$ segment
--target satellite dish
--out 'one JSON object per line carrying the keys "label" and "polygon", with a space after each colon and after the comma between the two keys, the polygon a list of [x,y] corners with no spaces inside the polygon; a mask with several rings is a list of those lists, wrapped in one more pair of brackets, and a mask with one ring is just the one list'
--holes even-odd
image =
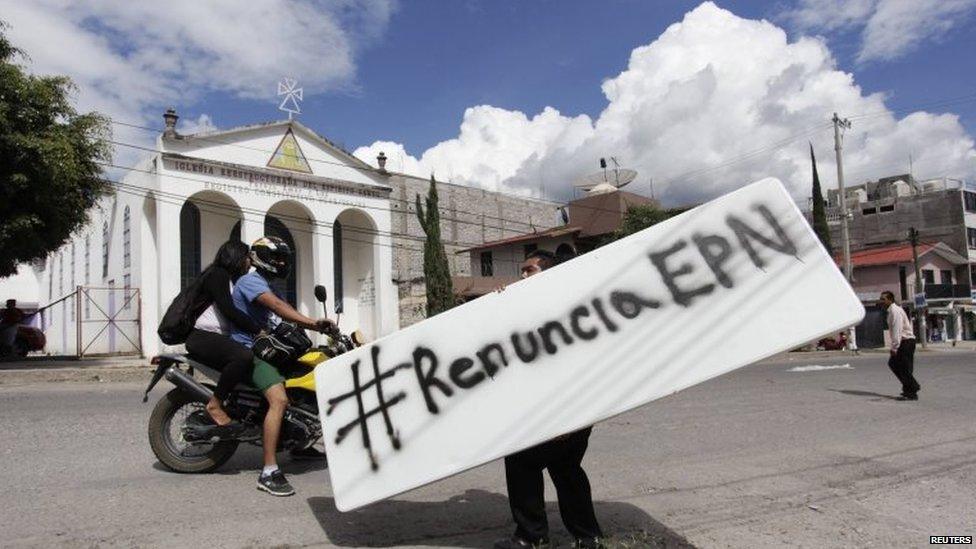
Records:
{"label": "satellite dish", "polygon": [[637,175],[637,171],[630,169],[620,169],[615,157],[611,157],[614,166],[611,170],[607,168],[606,159],[600,158],[600,164],[603,169],[602,171],[583,176],[574,183],[574,187],[589,194],[601,194],[609,192],[613,192],[633,181]]}

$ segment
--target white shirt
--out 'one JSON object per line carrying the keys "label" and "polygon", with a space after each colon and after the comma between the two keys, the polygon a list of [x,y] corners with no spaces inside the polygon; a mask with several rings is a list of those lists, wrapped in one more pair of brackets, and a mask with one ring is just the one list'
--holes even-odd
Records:
{"label": "white shirt", "polygon": [[909,339],[915,339],[912,323],[903,309],[899,305],[892,303],[888,308],[887,320],[891,342],[891,351],[895,353],[898,349],[902,340]]}
{"label": "white shirt", "polygon": [[[194,328],[200,330],[221,334],[227,336],[231,335],[232,326],[231,322],[218,310],[215,304],[211,304],[198,318],[195,324]],[[230,292],[234,291],[232,282],[230,285]]]}

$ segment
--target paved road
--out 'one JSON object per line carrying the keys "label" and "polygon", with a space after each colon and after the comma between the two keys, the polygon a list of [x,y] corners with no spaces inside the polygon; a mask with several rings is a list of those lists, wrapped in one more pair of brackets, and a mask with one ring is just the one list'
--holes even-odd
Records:
{"label": "paved road", "polygon": [[[586,464],[593,484],[598,516],[609,533],[649,531],[663,541],[686,539],[698,547],[914,547],[927,545],[929,535],[976,535],[976,352],[925,353],[917,359],[922,399],[916,403],[893,401],[898,388],[881,355],[846,358],[805,358],[759,364],[669,397],[599,425],[594,431]],[[283,462],[299,495],[277,500],[254,489],[260,457],[256,448],[245,448],[217,474],[187,477],[162,470],[147,445],[145,426],[155,396],[146,406],[140,402],[142,384],[43,384],[0,387],[0,468],[5,482],[0,494],[0,537],[4,546],[161,546],[166,547],[335,546],[484,547],[510,530],[501,463],[497,462],[350,514],[338,513],[331,502],[327,472],[315,467]],[[789,368],[812,363],[822,365],[849,364],[852,368],[799,372]],[[568,540],[552,504],[550,518],[556,539]]]}

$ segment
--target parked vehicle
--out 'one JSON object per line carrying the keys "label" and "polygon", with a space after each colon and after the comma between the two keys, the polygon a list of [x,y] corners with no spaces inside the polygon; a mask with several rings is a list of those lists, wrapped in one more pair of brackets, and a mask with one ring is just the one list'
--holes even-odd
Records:
{"label": "parked vehicle", "polygon": [[[164,354],[153,359],[156,369],[142,400],[147,402],[149,393],[163,377],[176,386],[157,402],[149,419],[148,430],[150,446],[161,463],[173,471],[183,473],[206,473],[215,470],[231,458],[240,443],[262,444],[260,438],[253,435],[249,438],[223,438],[210,436],[213,425],[204,407],[211,396],[220,372],[207,365],[180,354]],[[285,386],[290,403],[284,414],[279,449],[304,449],[313,446],[322,436],[315,389],[314,368],[333,357],[349,351],[363,343],[362,335],[358,331],[349,336],[336,332],[329,335],[329,344],[308,349],[292,364],[280,369],[286,379]],[[224,408],[231,417],[253,428],[247,430],[259,434],[268,405],[261,393],[251,386],[239,385],[228,398]],[[316,298],[324,304],[326,297],[325,287],[316,286]],[[198,372],[205,379],[201,382],[194,377]]]}

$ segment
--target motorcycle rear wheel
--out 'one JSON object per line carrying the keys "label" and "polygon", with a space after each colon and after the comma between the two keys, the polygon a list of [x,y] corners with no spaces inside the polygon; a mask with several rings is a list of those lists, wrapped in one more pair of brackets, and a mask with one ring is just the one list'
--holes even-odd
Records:
{"label": "motorcycle rear wheel", "polygon": [[190,445],[183,439],[180,429],[190,413],[202,409],[202,405],[177,387],[164,395],[154,408],[149,420],[148,431],[150,445],[155,455],[163,465],[175,472],[182,473],[208,473],[218,468],[229,460],[237,449],[238,441],[224,441],[203,445]]}

